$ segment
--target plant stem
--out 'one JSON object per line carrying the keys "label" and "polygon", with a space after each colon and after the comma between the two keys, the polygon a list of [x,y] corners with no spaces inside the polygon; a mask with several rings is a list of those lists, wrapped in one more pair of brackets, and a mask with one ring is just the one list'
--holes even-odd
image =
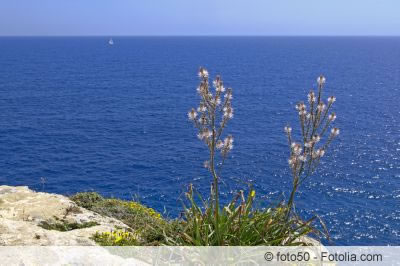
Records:
{"label": "plant stem", "polygon": [[288,203],[288,209],[286,217],[286,220],[288,220],[291,212],[294,200],[295,194],[297,190],[299,182],[299,178],[297,177],[296,177],[293,182],[293,187]]}
{"label": "plant stem", "polygon": [[215,151],[216,141],[217,135],[216,137],[215,122],[215,109],[214,109],[212,117],[212,139],[210,151],[210,169],[213,176],[214,190],[215,196],[214,194],[215,202],[215,227],[217,239],[219,244],[221,245],[220,241],[219,226],[219,198],[218,181],[218,177],[215,170]]}

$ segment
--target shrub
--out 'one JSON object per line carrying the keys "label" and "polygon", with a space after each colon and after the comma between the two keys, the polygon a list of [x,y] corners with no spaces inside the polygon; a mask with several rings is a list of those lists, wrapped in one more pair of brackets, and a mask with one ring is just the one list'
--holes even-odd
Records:
{"label": "shrub", "polygon": [[75,222],[71,222],[64,220],[59,220],[55,221],[42,221],[37,225],[47,230],[53,230],[62,231],[62,232],[91,227],[98,225],[100,225],[96,222],[91,221],[89,222],[79,223]]}
{"label": "shrub", "polygon": [[71,196],[71,200],[72,200],[80,206],[87,209],[91,209],[94,205],[98,204],[104,200],[102,196],[99,194],[95,192],[81,192]]}
{"label": "shrub", "polygon": [[[169,222],[163,219],[160,213],[156,212],[154,209],[146,207],[137,202],[110,198],[105,198],[94,192],[86,192],[82,193],[78,193],[70,198],[78,205],[81,206],[105,216],[116,218],[130,227],[134,233],[140,236],[134,242],[130,237],[128,243],[135,243],[135,245],[158,245],[164,242],[164,231],[168,231],[171,226],[172,222]],[[105,235],[98,234],[94,239],[99,240],[102,244],[105,240]],[[120,243],[126,244],[128,242],[124,241]],[[111,234],[112,232],[107,232]]]}

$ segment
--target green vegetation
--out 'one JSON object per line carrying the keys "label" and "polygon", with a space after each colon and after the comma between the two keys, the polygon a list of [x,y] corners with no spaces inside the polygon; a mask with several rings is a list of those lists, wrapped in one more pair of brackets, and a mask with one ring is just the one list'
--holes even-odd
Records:
{"label": "green vegetation", "polygon": [[[162,218],[161,214],[136,202],[110,198],[104,198],[96,192],[84,192],[75,194],[71,198],[77,205],[93,211],[105,216],[112,217],[117,219],[128,225],[131,229],[139,237],[135,237],[135,241],[129,234],[127,241],[117,242],[125,245],[127,243],[134,243],[138,245],[160,245],[165,243],[165,239],[164,232],[171,230],[176,222],[168,222]],[[112,235],[104,235],[98,234],[93,238],[101,244],[113,242],[113,232],[108,232]]]}
{"label": "green vegetation", "polygon": [[[149,245],[153,246],[166,245],[204,246],[221,244],[233,246],[238,245],[307,245],[301,237],[313,232],[319,233],[310,226],[311,220],[304,222],[295,216],[286,221],[287,205],[281,204],[274,208],[269,208],[263,211],[254,209],[252,205],[256,196],[253,189],[245,201],[243,191],[236,195],[232,202],[220,210],[218,227],[222,239],[217,238],[213,210],[213,206],[209,205],[191,189],[186,195],[191,206],[190,208],[185,208],[185,217],[181,220],[169,220],[162,218],[161,214],[136,202],[116,199],[104,198],[96,192],[90,192],[78,193],[70,198],[80,206],[96,212],[102,215],[116,218],[128,225],[130,229],[126,230],[119,229],[109,232],[98,232],[92,237],[99,245],[110,246]],[[198,207],[194,198],[195,193],[203,203],[203,208]]]}
{"label": "green vegetation", "polygon": [[[265,210],[258,210],[253,208],[253,204],[255,197],[255,191],[251,190],[246,200],[243,191],[240,191],[228,205],[218,210],[218,220],[216,220],[215,207],[211,203],[216,201],[203,202],[204,206],[200,208],[195,201],[192,187],[186,196],[190,202],[190,207],[185,209],[185,218],[182,224],[181,231],[167,239],[169,244],[173,245],[196,246],[251,246],[266,245],[270,246],[281,245],[308,245],[302,237],[312,232],[317,233],[310,225],[314,218],[306,222],[304,222],[298,218],[293,216],[287,219],[287,205],[280,204],[274,208],[269,208]],[[202,201],[201,196],[197,194],[198,198]]]}
{"label": "green vegetation", "polygon": [[135,246],[139,245],[139,243],[138,236],[130,232],[125,231],[121,230],[116,230],[118,231],[106,232],[96,232],[96,233],[92,238],[96,243],[102,246]]}
{"label": "green vegetation", "polygon": [[73,230],[78,229],[86,228],[98,225],[98,223],[92,221],[88,222],[81,223],[73,222],[72,223],[65,220],[58,220],[54,222],[44,221],[43,221],[38,225],[41,227],[48,230],[55,230],[64,232]]}

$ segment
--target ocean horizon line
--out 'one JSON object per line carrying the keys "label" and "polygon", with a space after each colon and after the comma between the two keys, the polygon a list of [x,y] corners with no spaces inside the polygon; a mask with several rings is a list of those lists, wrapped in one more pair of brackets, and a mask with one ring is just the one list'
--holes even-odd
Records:
{"label": "ocean horizon line", "polygon": [[170,37],[177,38],[188,38],[186,37],[195,38],[201,38],[205,37],[214,38],[227,38],[231,37],[256,38],[399,38],[400,35],[115,35],[112,34],[108,35],[0,35],[0,38],[94,38],[98,38],[106,37],[104,38],[115,37],[142,38],[166,38]]}

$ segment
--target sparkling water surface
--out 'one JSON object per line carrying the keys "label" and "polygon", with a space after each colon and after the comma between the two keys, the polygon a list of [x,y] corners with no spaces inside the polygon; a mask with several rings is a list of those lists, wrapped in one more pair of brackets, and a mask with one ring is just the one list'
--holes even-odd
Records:
{"label": "sparkling water surface", "polygon": [[224,168],[222,189],[224,200],[228,199],[231,192],[254,184],[258,198],[268,204],[288,196],[291,182],[287,161],[288,150],[283,128],[288,122],[298,131],[298,118],[294,106],[299,100],[305,100],[309,89],[315,86],[317,76],[322,73],[327,77],[325,98],[336,95],[335,111],[338,117],[335,123],[341,130],[341,134],[326,155],[317,173],[300,188],[296,208],[304,218],[317,213],[326,224],[334,245],[400,245],[400,38],[339,37],[113,37],[114,46],[108,44],[109,37],[92,37],[22,38],[1,37],[0,42],[0,184],[15,185],[26,185],[33,189],[70,195],[79,191],[97,191],[104,195],[128,199],[135,198],[171,217],[177,217],[181,209],[180,199],[188,184],[193,183],[203,193],[209,193],[210,176],[202,166],[207,157],[205,147],[196,137],[196,131],[187,119],[187,111],[198,104],[196,92],[198,66],[206,66],[212,77],[220,73],[227,86],[233,87],[235,116],[227,130],[235,137],[235,146]]}

